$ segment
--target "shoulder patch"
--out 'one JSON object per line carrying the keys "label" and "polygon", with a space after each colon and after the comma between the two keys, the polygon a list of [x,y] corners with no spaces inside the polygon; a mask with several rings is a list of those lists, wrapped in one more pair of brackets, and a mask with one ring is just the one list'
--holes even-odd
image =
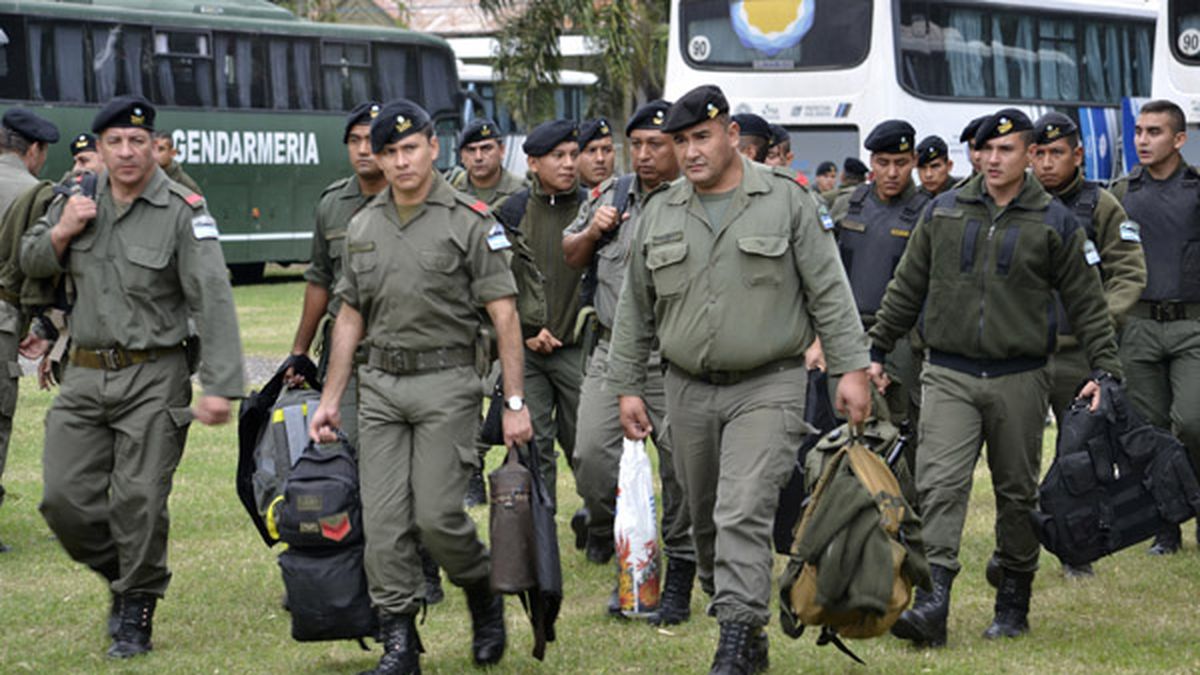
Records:
{"label": "shoulder patch", "polygon": [[1132,220],[1125,220],[1119,224],[1119,236],[1122,241],[1141,243],[1140,232],[1140,225],[1136,222]]}
{"label": "shoulder patch", "polygon": [[826,231],[830,231],[834,229],[835,225],[833,220],[831,217],[827,208],[823,203],[818,206],[818,216],[823,229]]}
{"label": "shoulder patch", "polygon": [[489,213],[489,209],[487,205],[484,201],[477,199],[475,202],[469,205],[470,209],[481,215],[487,216]]}
{"label": "shoulder patch", "polygon": [[218,239],[219,232],[215,221],[210,214],[205,213],[192,218],[191,223],[193,235],[196,240]]}
{"label": "shoulder patch", "polygon": [[184,197],[186,203],[190,206],[195,207],[199,205],[203,202],[203,198],[200,194],[192,193]]}
{"label": "shoulder patch", "polygon": [[1083,249],[1086,262],[1091,266],[1098,265],[1101,261],[1100,255],[1096,248],[1095,244],[1089,239],[1085,239],[1083,246]]}
{"label": "shoulder patch", "polygon": [[589,197],[591,200],[595,200],[599,198],[602,193],[600,186],[598,185],[591,189]]}
{"label": "shoulder patch", "polygon": [[489,229],[486,240],[489,249],[494,252],[511,248],[512,244],[507,237],[504,227],[498,222],[493,222]]}

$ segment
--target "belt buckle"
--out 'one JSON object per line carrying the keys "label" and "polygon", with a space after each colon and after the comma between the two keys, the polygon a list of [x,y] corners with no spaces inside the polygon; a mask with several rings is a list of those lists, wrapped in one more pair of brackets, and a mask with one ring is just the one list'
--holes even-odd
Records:
{"label": "belt buckle", "polygon": [[721,386],[725,386],[731,384],[733,380],[733,373],[730,371],[712,371],[707,374],[707,378],[710,384]]}
{"label": "belt buckle", "polygon": [[121,369],[123,365],[120,351],[114,347],[109,349],[99,350],[96,352],[106,369],[115,371]]}

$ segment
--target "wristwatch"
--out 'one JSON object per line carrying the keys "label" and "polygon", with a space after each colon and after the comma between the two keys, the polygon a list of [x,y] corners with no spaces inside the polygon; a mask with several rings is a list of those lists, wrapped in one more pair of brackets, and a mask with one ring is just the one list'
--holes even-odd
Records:
{"label": "wristwatch", "polygon": [[512,396],[505,399],[505,406],[508,410],[515,411],[521,411],[525,406],[525,402],[522,396]]}

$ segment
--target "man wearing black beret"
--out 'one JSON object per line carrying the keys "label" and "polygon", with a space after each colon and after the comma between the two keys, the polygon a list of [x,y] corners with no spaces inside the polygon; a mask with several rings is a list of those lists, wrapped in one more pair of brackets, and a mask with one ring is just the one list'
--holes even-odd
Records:
{"label": "man wearing black beret", "polygon": [[[118,96],[104,106],[92,121],[106,169],[99,177],[95,198],[80,194],[56,202],[23,236],[20,265],[27,278],[45,279],[66,273],[76,280],[70,323],[72,345],[68,364],[45,422],[42,515],[68,554],[103,577],[112,594],[109,657],[126,658],[150,651],[154,608],[168,588],[168,499],[191,421],[217,426],[230,420],[230,401],[243,395],[243,364],[236,314],[216,224],[200,196],[168,179],[153,159],[154,106],[139,96]],[[184,348],[191,322],[199,329],[200,349],[197,374],[202,394],[193,407],[189,360]]]}
{"label": "man wearing black beret", "polygon": [[790,135],[785,128],[779,125],[771,124],[770,129],[772,134],[767,153],[764,163],[769,166],[784,167],[790,167],[794,157],[791,147]]}
{"label": "man wearing black beret", "polygon": [[817,167],[815,171],[815,191],[824,198],[824,194],[835,192],[838,175],[838,169],[836,163],[831,161],[826,160],[821,162]]}
{"label": "man wearing black beret", "polygon": [[[975,465],[984,445],[996,495],[996,557],[1001,569],[992,622],[983,635],[987,640],[1027,633],[1031,589],[1040,549],[1030,514],[1036,504],[1049,380],[1047,358],[1054,349],[1056,303],[1061,297],[1069,322],[1087,348],[1087,362],[1096,379],[1120,374],[1113,328],[1086,233],[1072,213],[1026,172],[1034,125],[1020,110],[1004,108],[980,123],[972,144],[982,153],[984,171],[933,200],[914,229],[872,326],[872,379],[878,388],[886,387],[885,356],[921,320],[928,356],[922,372],[922,410],[916,472],[925,547],[934,582],[933,592],[918,590],[914,606],[902,614],[892,630],[896,636],[932,647],[945,645],[952,583],[960,568],[959,549]],[[1079,393],[1094,409],[1099,405],[1100,387],[1093,379]]]}
{"label": "man wearing black beret", "polygon": [[655,429],[645,407],[647,361],[656,339],[667,367],[664,383],[671,442],[690,508],[701,586],[710,596],[721,634],[710,672],[716,675],[759,672],[767,667],[772,566],[771,533],[781,479],[789,471],[802,436],[806,379],[804,352],[819,334],[826,348],[829,371],[842,376],[837,405],[856,424],[865,419],[870,407],[865,370],[868,358],[862,326],[855,314],[844,310],[854,302],[839,259],[828,213],[789,171],[752,162],[738,153],[739,126],[729,118],[727,100],[719,88],[706,84],[687,93],[671,106],[663,129],[672,135],[684,176],[646,200],[617,306],[607,380],[609,394],[619,396],[620,421],[627,438],[644,439]]}
{"label": "man wearing black beret", "polygon": [[508,197],[526,187],[526,181],[504,169],[503,164],[506,149],[504,138],[495,122],[488,118],[475,118],[463,129],[459,139],[459,158],[463,169],[452,175],[449,183],[456,189],[477,197],[494,210]]}
{"label": "man wearing black beret", "polygon": [[839,185],[835,188],[820,193],[821,198],[830,208],[840,198],[850,193],[859,185],[863,184],[869,171],[868,167],[858,159],[854,157],[846,157],[843,162]]}
{"label": "man wearing black beret", "polygon": [[935,196],[949,189],[960,180],[950,175],[954,165],[949,157],[947,143],[939,136],[933,135],[925,138],[917,146],[917,167],[922,189],[931,196]]}
{"label": "man wearing black beret", "polygon": [[740,133],[738,149],[741,154],[752,161],[765,162],[772,135],[769,123],[759,115],[751,113],[741,113],[732,116],[732,120],[738,124]]}
{"label": "man wearing black beret", "polygon": [[580,153],[578,161],[579,180],[582,186],[589,189],[599,185],[614,174],[615,162],[615,150],[612,128],[606,118],[599,118],[586,121],[579,127],[579,141]]}
{"label": "man wearing black beret", "polygon": [[367,362],[359,368],[359,459],[367,579],[373,604],[379,612],[384,653],[374,674],[418,673],[421,647],[414,620],[425,601],[417,551],[417,535],[456,585],[463,587],[472,620],[474,663],[485,666],[501,661],[506,644],[503,598],[490,590],[490,559],[463,504],[481,406],[475,351],[482,306],[495,326],[509,403],[501,419],[506,444],[525,443],[531,435],[528,412],[522,402],[520,331],[514,298],[517,291],[507,258],[511,245],[486,206],[450,187],[434,168],[439,148],[430,116],[416,103],[400,98],[383,106],[370,125],[371,148],[388,184],[353,219],[347,231],[344,270],[334,290],[342,304],[334,327],[328,374],[319,407],[310,421],[309,435],[314,441],[333,442],[342,423],[342,401],[361,342]]}
{"label": "man wearing black beret", "polygon": [[96,137],[92,134],[84,132],[76,136],[70,143],[70,151],[73,159],[72,172],[87,171],[98,173],[102,170],[103,166],[98,150]]}
{"label": "man wearing black beret", "polygon": [[972,169],[971,173],[968,179],[982,171],[981,154],[974,146],[974,140],[980,126],[989,119],[990,115],[984,115],[973,119],[964,127],[959,137],[959,143],[967,143],[967,153]]}

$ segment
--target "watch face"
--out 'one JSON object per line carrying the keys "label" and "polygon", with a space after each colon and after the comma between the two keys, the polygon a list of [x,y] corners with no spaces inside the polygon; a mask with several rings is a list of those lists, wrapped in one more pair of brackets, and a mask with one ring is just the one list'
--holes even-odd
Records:
{"label": "watch face", "polygon": [[513,396],[506,399],[506,407],[511,410],[516,411],[521,410],[524,406],[524,402],[521,397]]}

